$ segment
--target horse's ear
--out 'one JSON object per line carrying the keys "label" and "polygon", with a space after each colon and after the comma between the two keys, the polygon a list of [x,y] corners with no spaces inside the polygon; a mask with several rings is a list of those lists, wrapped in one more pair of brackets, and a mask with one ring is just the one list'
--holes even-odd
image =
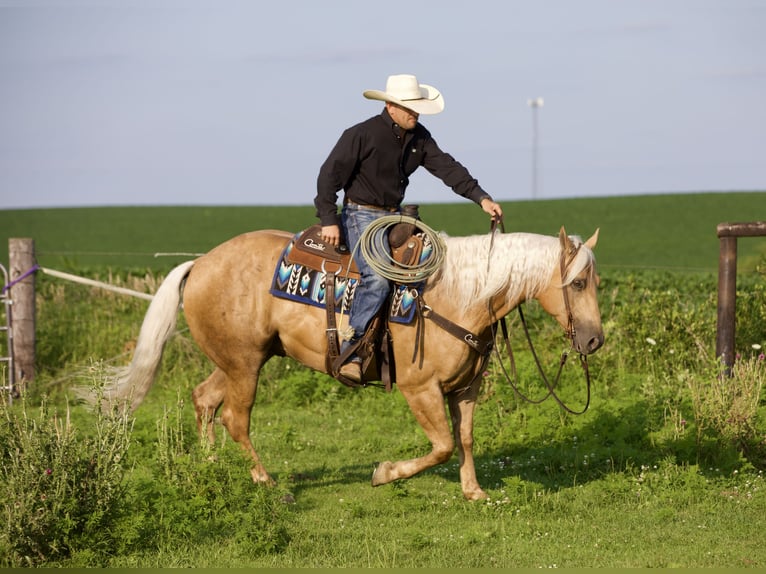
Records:
{"label": "horse's ear", "polygon": [[597,243],[600,228],[597,228],[593,235],[585,242],[585,245],[592,250],[594,249]]}
{"label": "horse's ear", "polygon": [[575,252],[576,248],[570,239],[567,234],[564,226],[562,226],[559,233],[559,237],[561,248],[563,253],[571,254]]}

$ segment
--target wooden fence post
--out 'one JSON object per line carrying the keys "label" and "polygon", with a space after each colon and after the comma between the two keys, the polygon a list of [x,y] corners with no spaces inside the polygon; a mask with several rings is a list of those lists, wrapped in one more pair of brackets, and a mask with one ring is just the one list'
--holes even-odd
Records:
{"label": "wooden fence post", "polygon": [[731,374],[731,370],[734,364],[735,355],[736,285],[737,263],[737,237],[747,237],[766,236],[766,221],[741,223],[720,223],[717,228],[720,246],[718,285],[718,295],[716,353],[716,357],[723,362],[726,374]]}
{"label": "wooden fence post", "polygon": [[[34,240],[30,238],[9,238],[9,272],[12,285],[10,289],[11,297],[13,302],[12,313],[14,371],[16,384],[19,391],[23,390],[26,384],[34,379],[35,367],[35,272],[29,273],[36,265]],[[28,274],[16,283],[12,282],[26,274]]]}
{"label": "wooden fence post", "polygon": [[717,329],[716,350],[716,357],[724,363],[727,375],[734,363],[735,349],[735,323],[737,259],[737,237],[727,236],[722,236],[719,241],[720,245],[718,283]]}

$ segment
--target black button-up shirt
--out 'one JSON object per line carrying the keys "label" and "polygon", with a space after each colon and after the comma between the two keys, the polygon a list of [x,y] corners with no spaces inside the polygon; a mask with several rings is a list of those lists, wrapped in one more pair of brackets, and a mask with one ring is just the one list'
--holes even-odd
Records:
{"label": "black button-up shirt", "polygon": [[358,204],[382,207],[397,207],[402,203],[410,176],[418,167],[423,166],[432,174],[440,179],[457,194],[478,203],[491,196],[481,188],[465,167],[440,149],[428,130],[419,123],[410,131],[401,130],[384,108],[382,113],[345,130],[321,168],[317,180],[317,195],[314,202],[321,225],[339,224],[336,206],[338,191],[344,189],[346,198]]}

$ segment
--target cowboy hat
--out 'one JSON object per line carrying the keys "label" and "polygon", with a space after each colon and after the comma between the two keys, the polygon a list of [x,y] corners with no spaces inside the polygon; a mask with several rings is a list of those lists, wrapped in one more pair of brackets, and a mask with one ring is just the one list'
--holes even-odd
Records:
{"label": "cowboy hat", "polygon": [[387,80],[385,91],[373,90],[367,90],[362,93],[366,99],[379,100],[396,104],[420,114],[437,114],[444,110],[444,100],[440,92],[432,86],[418,83],[417,78],[413,75],[402,74],[389,76]]}

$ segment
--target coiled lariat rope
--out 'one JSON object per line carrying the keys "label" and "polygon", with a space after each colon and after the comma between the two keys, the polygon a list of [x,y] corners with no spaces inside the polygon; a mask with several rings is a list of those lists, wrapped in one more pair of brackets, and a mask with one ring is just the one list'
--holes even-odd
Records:
{"label": "coiled lariat rope", "polygon": [[[387,215],[374,220],[363,232],[358,242],[354,247],[353,253],[359,253],[379,275],[391,281],[404,284],[412,284],[421,282],[438,270],[443,262],[446,252],[446,245],[442,237],[435,231],[419,219],[403,215]],[[432,251],[425,260],[413,265],[407,265],[394,260],[388,249],[388,244],[384,234],[390,228],[399,223],[405,223],[412,224],[429,239]]]}

